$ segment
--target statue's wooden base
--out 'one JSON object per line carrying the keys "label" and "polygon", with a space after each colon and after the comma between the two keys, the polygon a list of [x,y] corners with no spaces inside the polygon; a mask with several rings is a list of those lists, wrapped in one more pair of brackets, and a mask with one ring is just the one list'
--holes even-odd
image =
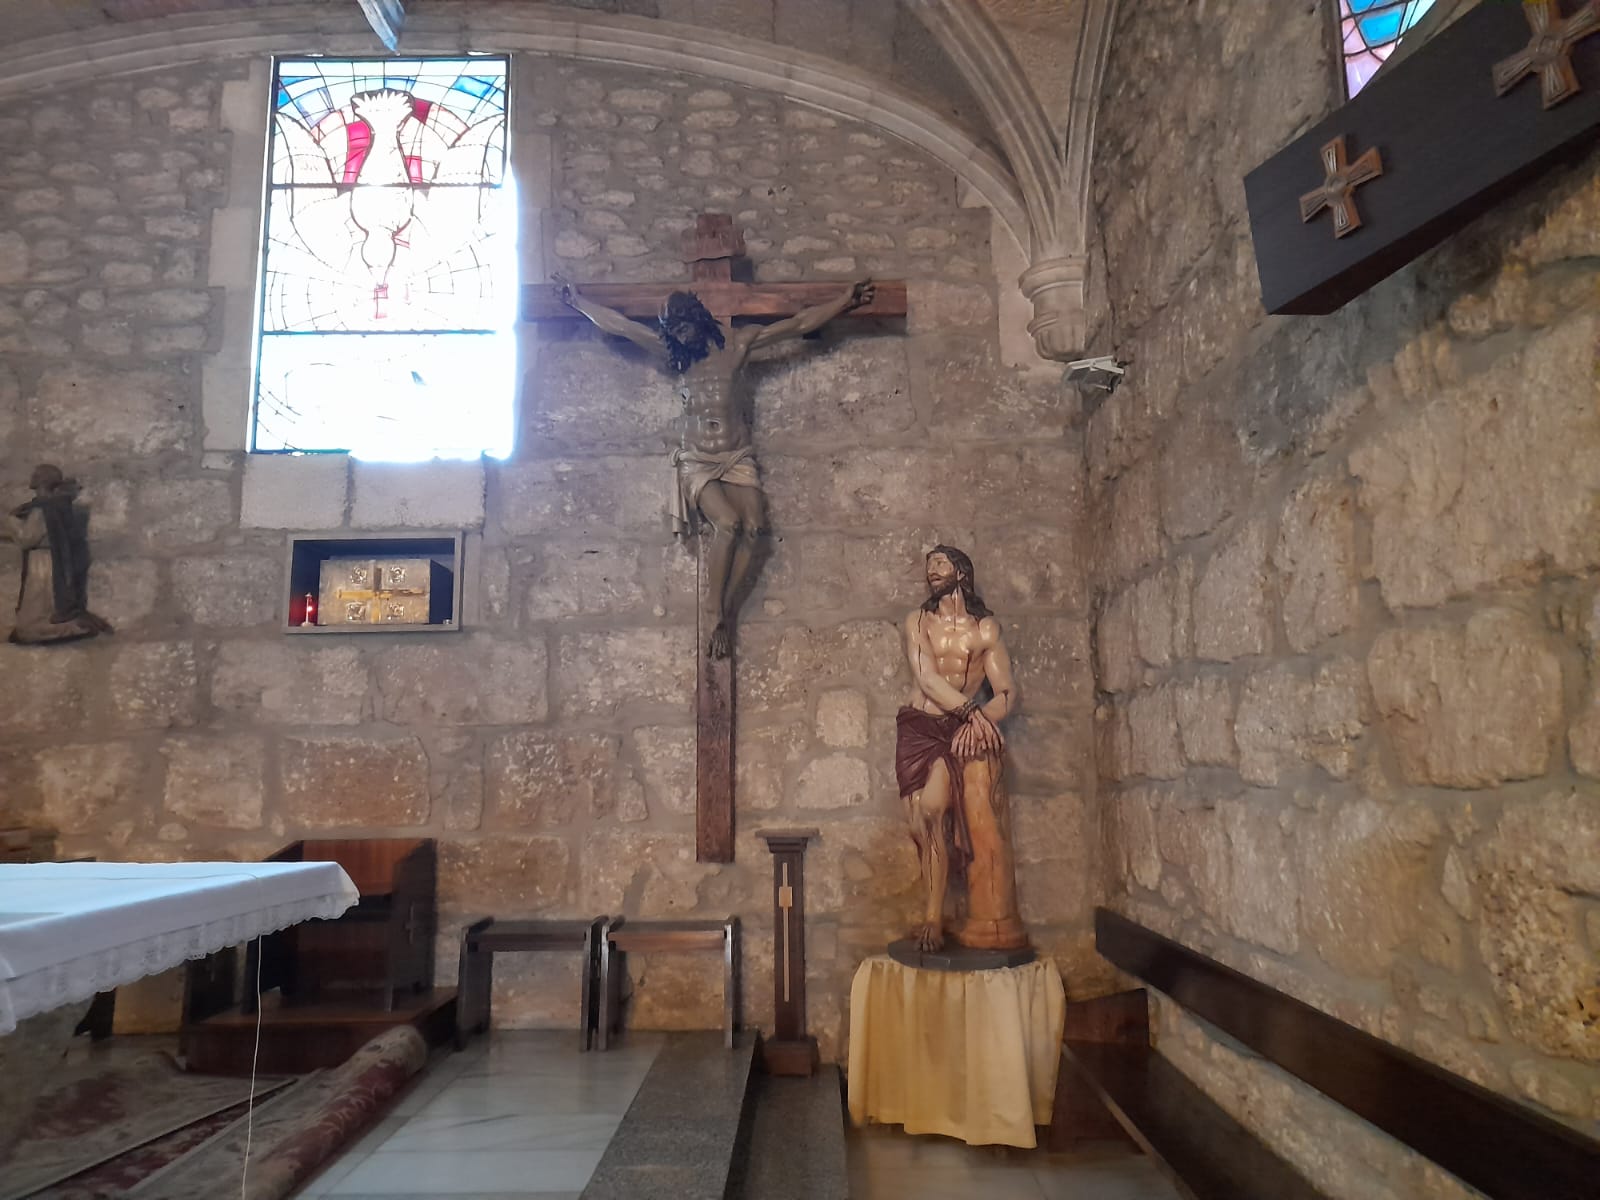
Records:
{"label": "statue's wooden base", "polygon": [[777,1076],[809,1077],[814,1074],[819,1064],[819,1053],[816,1039],[809,1036],[797,1038],[763,1040],[761,1048],[763,1066],[767,1074]]}
{"label": "statue's wooden base", "polygon": [[928,952],[920,950],[912,939],[906,938],[890,943],[886,950],[889,956],[903,965],[925,969],[948,971],[985,970],[1021,966],[1033,962],[1036,957],[1036,950],[1030,945],[1004,950],[976,948],[950,944],[938,951]]}

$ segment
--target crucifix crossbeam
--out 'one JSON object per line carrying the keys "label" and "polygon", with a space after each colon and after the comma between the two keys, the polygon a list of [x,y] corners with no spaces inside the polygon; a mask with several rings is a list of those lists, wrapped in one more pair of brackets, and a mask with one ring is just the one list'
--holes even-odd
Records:
{"label": "crucifix crossbeam", "polygon": [[[726,214],[701,214],[695,230],[686,238],[686,261],[692,278],[682,283],[593,283],[583,285],[583,295],[635,319],[655,322],[668,295],[689,288],[717,318],[781,319],[833,297],[842,285],[836,282],[766,283],[734,280],[735,268],[743,266],[743,242]],[[522,320],[578,319],[582,317],[562,300],[558,286],[546,284],[524,286],[522,297]],[[904,282],[878,281],[874,300],[843,315],[847,317],[896,317],[906,315],[906,292]]]}
{"label": "crucifix crossbeam", "polygon": [[[742,238],[726,214],[702,214],[686,240],[685,258],[691,279],[675,284],[528,285],[523,289],[521,310],[524,321],[586,318],[608,332],[624,336],[657,355],[679,373],[688,426],[684,448],[675,456],[680,502],[696,511],[683,514],[687,528],[701,530],[696,539],[698,565],[696,728],[696,843],[699,862],[726,862],[734,859],[734,703],[733,616],[743,584],[753,577],[754,538],[763,519],[760,486],[746,420],[734,410],[733,384],[749,351],[786,336],[800,336],[836,317],[897,317],[907,312],[904,282],[768,284],[750,281]],[[671,320],[661,320],[668,297],[691,290],[721,330],[715,347],[692,341],[694,316],[684,317],[679,296]],[[690,341],[673,341],[677,353],[694,344],[700,349],[679,359],[663,352],[663,338],[688,324]],[[734,317],[778,323],[759,330],[731,327]],[[659,336],[633,324],[636,320],[665,326]]]}

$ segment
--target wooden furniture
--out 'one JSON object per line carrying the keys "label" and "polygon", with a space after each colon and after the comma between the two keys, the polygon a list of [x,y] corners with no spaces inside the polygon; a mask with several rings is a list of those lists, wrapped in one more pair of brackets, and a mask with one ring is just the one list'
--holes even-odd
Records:
{"label": "wooden furniture", "polygon": [[806,978],[803,863],[807,842],[819,836],[816,829],[759,830],[757,836],[766,842],[773,859],[774,949],[776,957],[774,972],[774,1029],[772,1037],[762,1041],[763,1065],[769,1075],[812,1076],[818,1064],[817,1040],[806,1033]]}
{"label": "wooden furniture", "polygon": [[652,953],[721,950],[725,975],[723,979],[724,1043],[730,1050],[735,1046],[739,1007],[739,919],[731,915],[726,921],[702,920],[670,920],[628,921],[618,916],[606,929],[601,948],[598,1049],[607,1050],[611,1033],[620,1031],[620,986],[624,962],[619,956],[629,951]]}
{"label": "wooden furniture", "polygon": [[311,921],[249,942],[242,973],[233,949],[188,964],[179,1048],[193,1070],[224,1073],[249,1073],[259,1036],[259,1071],[296,1073],[339,1065],[378,1032],[397,1025],[412,1024],[431,1046],[451,1039],[455,1026],[455,989],[433,988],[436,854],[432,839],[339,839],[295,842],[267,861],[338,863],[356,886],[359,901],[337,920]]}
{"label": "wooden furniture", "polygon": [[[1120,967],[1494,1200],[1592,1200],[1600,1173],[1600,1145],[1547,1117],[1455,1075],[1103,908],[1095,914],[1099,953]],[[1127,1006],[1142,1004],[1143,993],[1135,1000],[1122,1000],[1122,1019],[1103,1020],[1096,1036],[1069,1038],[1063,1055],[1073,1072],[1099,1095],[1120,1124],[1166,1169],[1193,1200],[1318,1196],[1317,1191],[1282,1174],[1289,1170],[1149,1047],[1147,1031],[1127,1018]]]}
{"label": "wooden furniture", "polygon": [[609,918],[603,915],[587,920],[502,920],[487,916],[467,926],[462,933],[458,976],[455,1045],[462,1050],[470,1033],[488,1030],[491,1015],[493,956],[498,952],[581,951],[582,960],[581,1010],[579,1024],[579,1049],[586,1052],[594,1044],[598,1022],[600,950]]}
{"label": "wooden furniture", "polygon": [[[277,987],[287,1002],[303,1003],[332,995],[373,994],[381,1011],[393,1010],[397,992],[420,992],[432,984],[435,922],[436,851],[433,839],[344,839],[298,841],[269,857],[273,862],[332,861],[343,867],[361,894],[357,905],[337,920],[301,925],[250,944],[246,977],[256,978],[255,954],[261,954],[261,991]],[[256,993],[247,989],[244,1012],[253,1013]]]}
{"label": "wooden furniture", "polygon": [[0,827],[0,864],[45,862],[53,860],[55,834],[53,830],[24,827]]}

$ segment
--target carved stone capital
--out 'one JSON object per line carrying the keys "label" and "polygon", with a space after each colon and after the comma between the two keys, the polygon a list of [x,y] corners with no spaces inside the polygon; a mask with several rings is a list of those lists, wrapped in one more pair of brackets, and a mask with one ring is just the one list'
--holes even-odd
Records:
{"label": "carved stone capital", "polygon": [[1035,263],[1020,275],[1018,282],[1025,297],[1032,303],[1034,315],[1026,327],[1034,339],[1037,352],[1045,358],[1057,361],[1070,361],[1082,352],[1086,335],[1085,292],[1085,274],[1086,256],[1080,254],[1048,258]]}

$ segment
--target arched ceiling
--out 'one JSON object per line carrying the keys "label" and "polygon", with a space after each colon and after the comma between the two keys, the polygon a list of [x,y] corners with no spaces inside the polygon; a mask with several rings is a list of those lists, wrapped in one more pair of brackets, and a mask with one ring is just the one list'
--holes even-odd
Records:
{"label": "arched ceiling", "polygon": [[[0,91],[6,90],[6,71],[39,78],[34,50],[67,69],[80,49],[87,64],[121,26],[133,31],[192,15],[200,25],[253,26],[281,40],[286,29],[321,36],[363,9],[392,15],[404,10],[400,49],[430,50],[429,30],[556,27],[584,20],[603,34],[597,43],[574,38],[579,56],[654,63],[769,86],[811,103],[881,124],[946,161],[997,213],[1036,266],[1081,259],[1093,114],[1115,0],[405,0],[324,0],[300,27],[294,14],[313,12],[302,0],[0,0],[0,24],[10,44],[0,53]],[[753,48],[754,43],[771,44],[771,54]],[[340,52],[353,50],[345,36]]]}

